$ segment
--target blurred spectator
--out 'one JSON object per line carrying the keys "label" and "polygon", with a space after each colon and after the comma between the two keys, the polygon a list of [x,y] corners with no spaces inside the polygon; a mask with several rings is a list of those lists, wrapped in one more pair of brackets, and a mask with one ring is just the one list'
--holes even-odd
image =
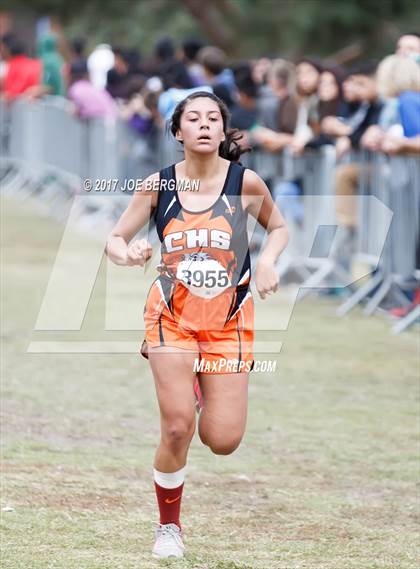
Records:
{"label": "blurred spectator", "polygon": [[235,81],[238,95],[237,102],[233,107],[231,111],[231,126],[243,131],[252,129],[257,124],[257,103],[258,89],[253,79],[250,66],[241,70],[235,78]]}
{"label": "blurred spectator", "polygon": [[[177,104],[192,93],[199,91],[212,92],[211,88],[207,86],[203,86],[190,89],[185,89],[171,88],[167,90],[162,92],[159,97],[158,106],[159,112],[162,117],[164,121],[168,121],[171,117],[174,110]],[[149,85],[149,80],[146,84]]]}
{"label": "blurred spectator", "polygon": [[154,49],[155,55],[157,59],[160,63],[164,63],[168,61],[172,61],[175,57],[175,46],[173,40],[169,37],[165,37],[158,39],[155,45]]}
{"label": "blurred spectator", "polygon": [[64,61],[57,49],[57,39],[55,35],[49,34],[51,35],[46,35],[39,40],[37,48],[39,58],[41,59],[43,68],[42,85],[42,92],[37,94],[48,94],[58,96],[64,96],[65,92],[64,85],[63,69]]}
{"label": "blurred spectator", "polygon": [[268,78],[268,74],[271,67],[271,60],[267,57],[263,57],[252,63],[252,69],[253,79],[255,83],[259,86],[264,86],[267,82]]}
{"label": "blurred spectator", "polygon": [[343,107],[343,114],[338,117],[328,116],[323,119],[321,128],[324,133],[336,139],[337,157],[341,158],[352,149],[358,149],[361,138],[369,126],[377,124],[382,105],[378,97],[375,76],[376,64],[369,62],[356,65],[349,73],[343,85],[344,97],[349,104]]}
{"label": "blurred spectator", "polygon": [[327,116],[336,116],[339,112],[342,102],[342,84],[344,76],[344,71],[338,67],[333,67],[329,68],[324,68],[320,76],[318,91],[318,116],[320,120]]}
{"label": "blurred spectator", "polygon": [[268,73],[268,85],[271,91],[271,96],[267,91],[263,98],[258,102],[258,127],[252,131],[250,142],[254,142],[259,144],[264,149],[271,152],[277,152],[282,150],[291,143],[296,128],[297,120],[297,101],[294,94],[295,80],[295,68],[293,64],[281,59],[274,61]]}
{"label": "blurred spectator", "polygon": [[155,53],[158,63],[158,67],[157,71],[162,80],[164,89],[167,90],[172,88],[181,89],[189,89],[193,87],[193,82],[188,72],[186,65],[175,57],[175,48],[173,42],[170,38],[163,38],[157,42],[155,49]]}
{"label": "blurred spectator", "polygon": [[[376,67],[373,63],[367,62],[352,69],[346,82],[350,93],[360,104],[356,110],[347,118],[336,119],[330,116],[323,120],[324,128],[327,121],[331,122],[332,135],[337,137],[336,146],[338,159],[342,157],[352,149],[358,149],[363,135],[371,125],[377,125],[383,105],[379,100],[375,76]],[[357,159],[346,163],[339,164],[336,169],[335,189],[336,193],[336,213],[338,222],[347,230],[342,233],[344,237],[342,243],[337,247],[337,251],[341,257],[340,261],[344,268],[349,269],[350,260],[354,251],[357,222],[357,202],[355,198],[358,191],[359,180],[362,166]]]}
{"label": "blurred spectator", "polygon": [[70,53],[71,63],[76,62],[81,60],[85,60],[85,56],[86,42],[83,38],[76,38],[71,41],[70,48]]}
{"label": "blurred spectator", "polygon": [[0,37],[0,91],[4,90],[3,89],[4,78],[5,78],[7,71],[8,63],[10,56],[9,43],[12,39],[12,34],[5,34]]}
{"label": "blurred spectator", "polygon": [[317,109],[318,97],[317,93],[320,67],[313,61],[308,59],[300,62],[296,68],[286,61],[277,59],[268,74],[268,82],[279,101],[278,114],[277,133],[259,129],[254,135],[257,140],[265,149],[273,152],[282,150],[290,145],[294,152],[300,153],[317,130],[318,122],[318,116]]}
{"label": "blurred spectator", "polygon": [[230,110],[233,106],[235,101],[236,89],[233,74],[231,70],[226,68],[226,60],[225,53],[218,47],[208,46],[201,49],[197,56],[198,62],[202,65],[206,84],[212,87],[214,94],[224,101]]}
{"label": "blurred spectator", "polygon": [[155,126],[158,127],[164,126],[158,108],[159,93],[148,90],[147,87],[143,87],[142,89],[132,95],[127,103],[121,110],[121,117],[128,122],[131,128],[137,132],[140,136],[145,136],[149,134]]}
{"label": "blurred spectator", "polygon": [[117,48],[113,48],[114,58],[114,65],[107,73],[107,78],[106,89],[114,99],[125,99],[128,97],[129,77],[129,66],[126,53],[123,49],[115,47]]}
{"label": "blurred spectator", "polygon": [[395,55],[391,55],[382,60],[378,67],[377,76],[378,91],[385,100],[385,104],[379,118],[378,125],[369,127],[361,141],[362,146],[372,151],[382,151],[390,154],[420,151],[420,67],[410,58]]}
{"label": "blurred spectator", "polygon": [[76,38],[70,42],[69,51],[69,56],[68,60],[64,62],[63,67],[63,77],[65,85],[66,91],[71,81],[70,72],[71,64],[87,60],[85,59],[85,49],[86,43],[84,39],[80,38]]}
{"label": "blurred spectator", "polygon": [[195,87],[201,86],[205,84],[205,79],[203,69],[197,59],[197,54],[204,45],[201,39],[191,37],[184,40],[181,45],[181,58],[187,69],[192,82],[192,86]]}
{"label": "blurred spectator", "polygon": [[108,44],[98,44],[87,59],[87,65],[91,82],[97,89],[103,89],[106,87],[108,71],[114,66],[114,54],[111,48]]}
{"label": "blurred spectator", "polygon": [[3,39],[3,49],[7,63],[7,67],[3,87],[4,97],[10,101],[27,94],[32,88],[37,87],[41,84],[42,72],[42,63],[37,59],[33,59],[28,57],[24,46],[22,42],[13,36]]}
{"label": "blurred spectator", "polygon": [[97,88],[90,80],[86,62],[79,61],[72,64],[71,69],[71,84],[68,93],[69,98],[75,105],[77,114],[80,118],[87,119],[102,117],[105,118],[116,118],[118,114],[118,109],[116,104],[112,98],[106,90]]}
{"label": "blurred spectator", "polygon": [[[292,142],[297,127],[298,111],[298,102],[295,92],[296,72],[294,64],[281,59],[274,61],[268,73],[268,85],[275,96],[274,100],[266,96],[261,103],[260,110],[260,121],[273,128],[259,127],[252,131],[252,136],[264,149],[274,152],[286,149]],[[303,209],[300,200],[302,189],[300,179],[295,177],[289,180],[283,180],[275,184],[273,188],[273,196],[284,214],[290,220],[294,220],[297,224],[301,223],[303,216]],[[268,181],[271,188],[272,181]]]}
{"label": "blurred spectator", "polygon": [[144,73],[142,69],[141,62],[141,58],[139,50],[134,48],[130,48],[132,49],[125,50],[125,58],[127,62],[128,66],[128,71],[131,76],[144,76]]}
{"label": "blurred spectator", "polygon": [[420,35],[416,32],[409,32],[402,35],[398,40],[395,54],[404,57],[411,57],[419,63],[420,53]]}
{"label": "blurred spectator", "polygon": [[318,98],[318,85],[322,68],[320,63],[314,59],[307,58],[300,61],[296,68],[296,88],[298,107],[298,111],[295,131],[291,147],[293,153],[298,154],[302,153],[306,143],[314,137],[315,133],[319,133]]}
{"label": "blurred spectator", "polygon": [[[343,101],[342,84],[344,75],[344,71],[337,66],[324,69],[321,74],[318,89],[318,118],[321,123],[324,118],[328,116],[335,116],[340,115],[343,111]],[[333,138],[322,132],[319,124],[317,128],[317,135],[306,144],[306,147],[315,148],[327,144],[333,145],[335,142]]]}

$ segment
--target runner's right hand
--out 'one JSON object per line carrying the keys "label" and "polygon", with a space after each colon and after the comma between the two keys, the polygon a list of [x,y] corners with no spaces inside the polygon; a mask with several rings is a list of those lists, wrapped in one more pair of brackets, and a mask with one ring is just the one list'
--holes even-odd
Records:
{"label": "runner's right hand", "polygon": [[149,242],[145,238],[140,240],[136,240],[128,246],[127,252],[126,263],[127,266],[144,266],[147,260],[151,258],[152,254],[152,247]]}

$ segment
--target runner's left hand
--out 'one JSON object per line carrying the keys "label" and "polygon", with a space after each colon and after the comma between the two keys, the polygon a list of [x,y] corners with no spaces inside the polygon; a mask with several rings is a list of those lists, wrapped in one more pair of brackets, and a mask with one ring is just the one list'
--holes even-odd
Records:
{"label": "runner's left hand", "polygon": [[256,287],[260,297],[265,300],[267,294],[271,294],[277,291],[279,284],[279,276],[276,270],[274,261],[262,258],[261,257],[257,264],[255,274]]}

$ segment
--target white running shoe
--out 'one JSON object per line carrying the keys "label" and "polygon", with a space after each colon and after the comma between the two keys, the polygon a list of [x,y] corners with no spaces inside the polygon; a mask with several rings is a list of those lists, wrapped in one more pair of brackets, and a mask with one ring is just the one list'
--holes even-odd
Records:
{"label": "white running shoe", "polygon": [[156,540],[152,552],[154,558],[168,558],[172,557],[179,558],[183,558],[185,547],[182,541],[182,533],[179,527],[173,523],[168,524],[159,524],[159,526],[156,530]]}

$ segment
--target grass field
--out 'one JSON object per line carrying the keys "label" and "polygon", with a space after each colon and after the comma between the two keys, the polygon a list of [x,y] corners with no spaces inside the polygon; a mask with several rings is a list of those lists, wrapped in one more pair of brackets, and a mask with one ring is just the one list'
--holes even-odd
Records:
{"label": "grass field", "polygon": [[[34,324],[64,228],[36,214],[32,205],[5,201],[2,208],[3,223],[2,368],[2,568],[7,569],[145,569],[170,566],[176,569],[416,569],[419,565],[419,421],[418,341],[415,330],[395,338],[389,334],[389,324],[378,317],[367,319],[358,310],[342,321],[334,316],[335,303],[330,300],[306,300],[296,306],[289,329],[277,335],[284,343],[275,374],[251,374],[248,429],[241,447],[232,456],[215,456],[195,438],[190,451],[183,505],[183,524],[189,558],[171,563],[152,561],[150,554],[157,515],[151,475],[155,447],[159,436],[159,419],[151,374],[145,360],[134,354],[42,354],[26,353],[30,340],[105,336],[101,330],[104,288],[103,266],[83,328],[80,333],[33,332]],[[140,334],[118,332],[112,337],[138,339]]]}

